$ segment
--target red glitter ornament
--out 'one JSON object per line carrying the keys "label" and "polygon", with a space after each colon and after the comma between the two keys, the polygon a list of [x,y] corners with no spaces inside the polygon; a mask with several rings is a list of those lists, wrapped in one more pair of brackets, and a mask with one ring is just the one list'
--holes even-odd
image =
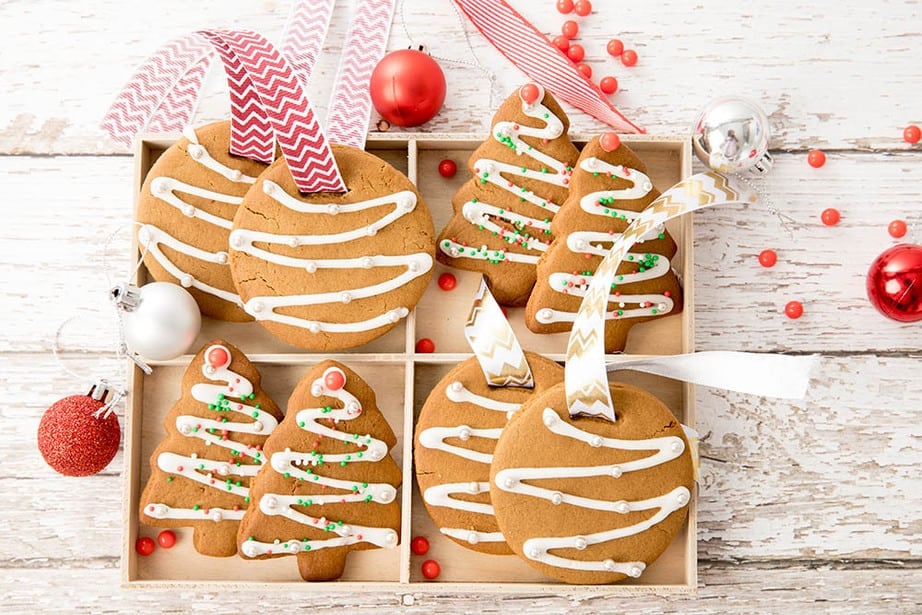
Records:
{"label": "red glitter ornament", "polygon": [[777,255],[775,251],[770,249],[767,249],[760,252],[758,259],[760,264],[764,267],[769,268],[773,267],[777,261]]}
{"label": "red glitter ornament", "polygon": [[788,318],[792,319],[796,319],[800,318],[803,314],[804,310],[803,305],[798,301],[791,301],[786,304],[785,309],[785,313]]}
{"label": "red glitter ornament", "polygon": [[834,226],[838,224],[841,218],[840,212],[834,208],[826,208],[821,214],[821,219],[824,225],[829,226]]}
{"label": "red glitter ornament", "polygon": [[417,536],[412,539],[410,547],[413,554],[418,555],[425,555],[429,551],[430,545],[428,539],[422,536]]}
{"label": "red glitter ornament", "polygon": [[620,138],[615,132],[606,132],[601,135],[599,140],[601,148],[607,152],[612,152],[620,147]]}
{"label": "red glitter ornament", "polygon": [[608,43],[606,48],[609,55],[613,57],[617,57],[621,56],[624,51],[624,45],[622,41],[618,39],[611,39]]}
{"label": "red glitter ornament", "polygon": [[582,63],[577,64],[577,69],[585,78],[590,79],[592,75],[592,68],[588,64]]}
{"label": "red glitter ornament", "polygon": [[163,530],[158,534],[157,541],[160,547],[167,549],[172,548],[176,543],[176,536],[174,532],[170,530]]}
{"label": "red glitter ornament", "polygon": [[137,553],[143,556],[149,556],[154,552],[156,545],[153,539],[149,537],[139,537],[135,544],[135,549]]}
{"label": "red glitter ornament", "polygon": [[616,78],[612,76],[607,76],[600,79],[599,86],[602,91],[607,94],[612,94],[617,91],[618,87],[618,82]]}
{"label": "red glitter ornament", "polygon": [[636,51],[628,49],[623,51],[621,55],[621,60],[624,65],[628,67],[632,67],[636,64],[638,60],[638,56]]}
{"label": "red glitter ornament", "polygon": [[577,22],[573,20],[566,20],[562,25],[561,31],[563,35],[569,39],[575,38],[578,34],[579,30],[579,26]]}
{"label": "red glitter ornament", "polygon": [[415,347],[416,352],[422,354],[427,354],[435,352],[435,344],[431,339],[427,338],[423,338],[418,340]]}
{"label": "red glitter ornament", "polygon": [[117,416],[110,410],[103,410],[108,389],[102,384],[93,385],[88,394],[70,396],[57,401],[45,411],[38,428],[38,448],[46,462],[51,468],[66,476],[86,476],[98,473],[108,465],[117,453],[120,441],[120,429]]}
{"label": "red glitter ornament", "polygon": [[809,165],[814,168],[818,168],[823,167],[826,161],[826,157],[825,153],[821,150],[811,150],[808,154],[807,160]]}
{"label": "red glitter ornament", "polygon": [[540,92],[539,88],[534,83],[529,83],[522,86],[519,91],[520,97],[526,104],[530,105],[537,102]]}
{"label": "red glitter ornament", "polygon": [[557,35],[552,40],[552,44],[556,47],[562,51],[566,53],[570,46],[570,40],[566,37],[562,35]]}
{"label": "red glitter ornament", "polygon": [[426,123],[436,115],[443,105],[446,94],[446,82],[444,74],[437,62],[424,52],[413,49],[405,49],[392,52],[384,56],[374,69],[369,84],[370,95],[374,107],[383,118],[395,126],[412,127]]}
{"label": "red glitter ornament", "polygon": [[440,566],[437,561],[430,559],[423,562],[421,568],[422,573],[425,578],[431,580],[437,578],[440,574]]}
{"label": "red glitter ornament", "polygon": [[558,0],[556,4],[557,10],[562,14],[567,14],[573,11],[574,7],[574,3],[573,0]]}
{"label": "red glitter ornament", "polygon": [[907,226],[904,220],[893,220],[888,226],[888,233],[894,238],[901,238],[905,236],[907,231]]}
{"label": "red glitter ornament", "polygon": [[914,144],[918,143],[922,138],[922,130],[919,126],[915,125],[909,125],[904,129],[903,134],[903,138],[907,143]]}
{"label": "red glitter ornament", "polygon": [[870,303],[884,316],[900,322],[914,322],[922,320],[922,246],[910,244],[899,244],[883,252],[872,264],[867,275],[866,289]]}
{"label": "red glitter ornament", "polygon": [[574,62],[580,62],[584,59],[585,55],[585,51],[582,45],[576,44],[571,44],[567,52],[568,57]]}
{"label": "red glitter ornament", "polygon": [[440,288],[444,291],[450,291],[454,289],[457,285],[457,281],[456,277],[452,274],[447,272],[440,275],[438,279],[438,284]]}
{"label": "red glitter ornament", "polygon": [[445,178],[450,178],[454,177],[457,171],[457,164],[453,160],[445,159],[440,162],[438,167],[438,171],[441,176]]}
{"label": "red glitter ornament", "polygon": [[592,3],[588,0],[577,0],[574,4],[574,12],[578,15],[582,17],[588,16],[592,11]]}

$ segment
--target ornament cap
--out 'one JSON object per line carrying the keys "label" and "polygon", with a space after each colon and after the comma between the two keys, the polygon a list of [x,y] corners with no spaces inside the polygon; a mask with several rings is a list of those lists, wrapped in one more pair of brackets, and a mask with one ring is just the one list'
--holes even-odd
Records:
{"label": "ornament cap", "polygon": [[112,392],[112,390],[108,382],[104,379],[97,379],[86,394],[93,399],[99,401],[105,401],[106,397]]}
{"label": "ornament cap", "polygon": [[118,309],[128,312],[134,311],[138,306],[140,302],[140,288],[132,284],[123,282],[116,285],[110,291],[110,296]]}

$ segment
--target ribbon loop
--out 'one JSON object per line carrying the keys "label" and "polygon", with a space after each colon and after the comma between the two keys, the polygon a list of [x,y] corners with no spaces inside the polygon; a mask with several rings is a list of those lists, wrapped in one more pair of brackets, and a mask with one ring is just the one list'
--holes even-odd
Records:
{"label": "ribbon loop", "polygon": [[525,355],[512,328],[489,289],[485,279],[481,279],[481,283],[476,295],[464,329],[465,335],[481,367],[488,385],[497,387],[512,386],[527,388],[534,388],[534,379]]}

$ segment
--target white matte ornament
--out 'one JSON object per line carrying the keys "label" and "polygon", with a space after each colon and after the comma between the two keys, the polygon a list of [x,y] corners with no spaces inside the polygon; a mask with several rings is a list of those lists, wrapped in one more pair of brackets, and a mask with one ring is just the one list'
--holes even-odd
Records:
{"label": "white matte ornament", "polygon": [[695,153],[709,168],[722,173],[750,172],[761,175],[768,173],[774,161],[768,151],[771,127],[767,116],[755,102],[740,96],[729,96],[712,100],[701,112],[694,124],[692,142]]}
{"label": "white matte ornament", "polygon": [[167,360],[175,358],[185,353],[195,341],[201,326],[201,315],[197,304],[189,292],[180,286],[169,282],[152,282],[137,290],[137,304],[123,312],[125,339],[128,349],[149,360]]}

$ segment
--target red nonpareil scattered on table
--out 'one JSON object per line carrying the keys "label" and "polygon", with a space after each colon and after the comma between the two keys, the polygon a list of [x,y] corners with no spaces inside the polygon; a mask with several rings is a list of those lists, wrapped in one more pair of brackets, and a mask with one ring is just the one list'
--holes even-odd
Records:
{"label": "red nonpareil scattered on table", "polygon": [[777,255],[775,251],[770,249],[767,249],[760,252],[758,258],[760,265],[766,268],[771,268],[776,264],[777,260]]}
{"label": "red nonpareil scattered on table", "polygon": [[826,161],[826,157],[825,153],[821,150],[815,149],[816,150],[811,150],[808,154],[807,160],[809,165],[814,168],[818,168],[823,167]]}

